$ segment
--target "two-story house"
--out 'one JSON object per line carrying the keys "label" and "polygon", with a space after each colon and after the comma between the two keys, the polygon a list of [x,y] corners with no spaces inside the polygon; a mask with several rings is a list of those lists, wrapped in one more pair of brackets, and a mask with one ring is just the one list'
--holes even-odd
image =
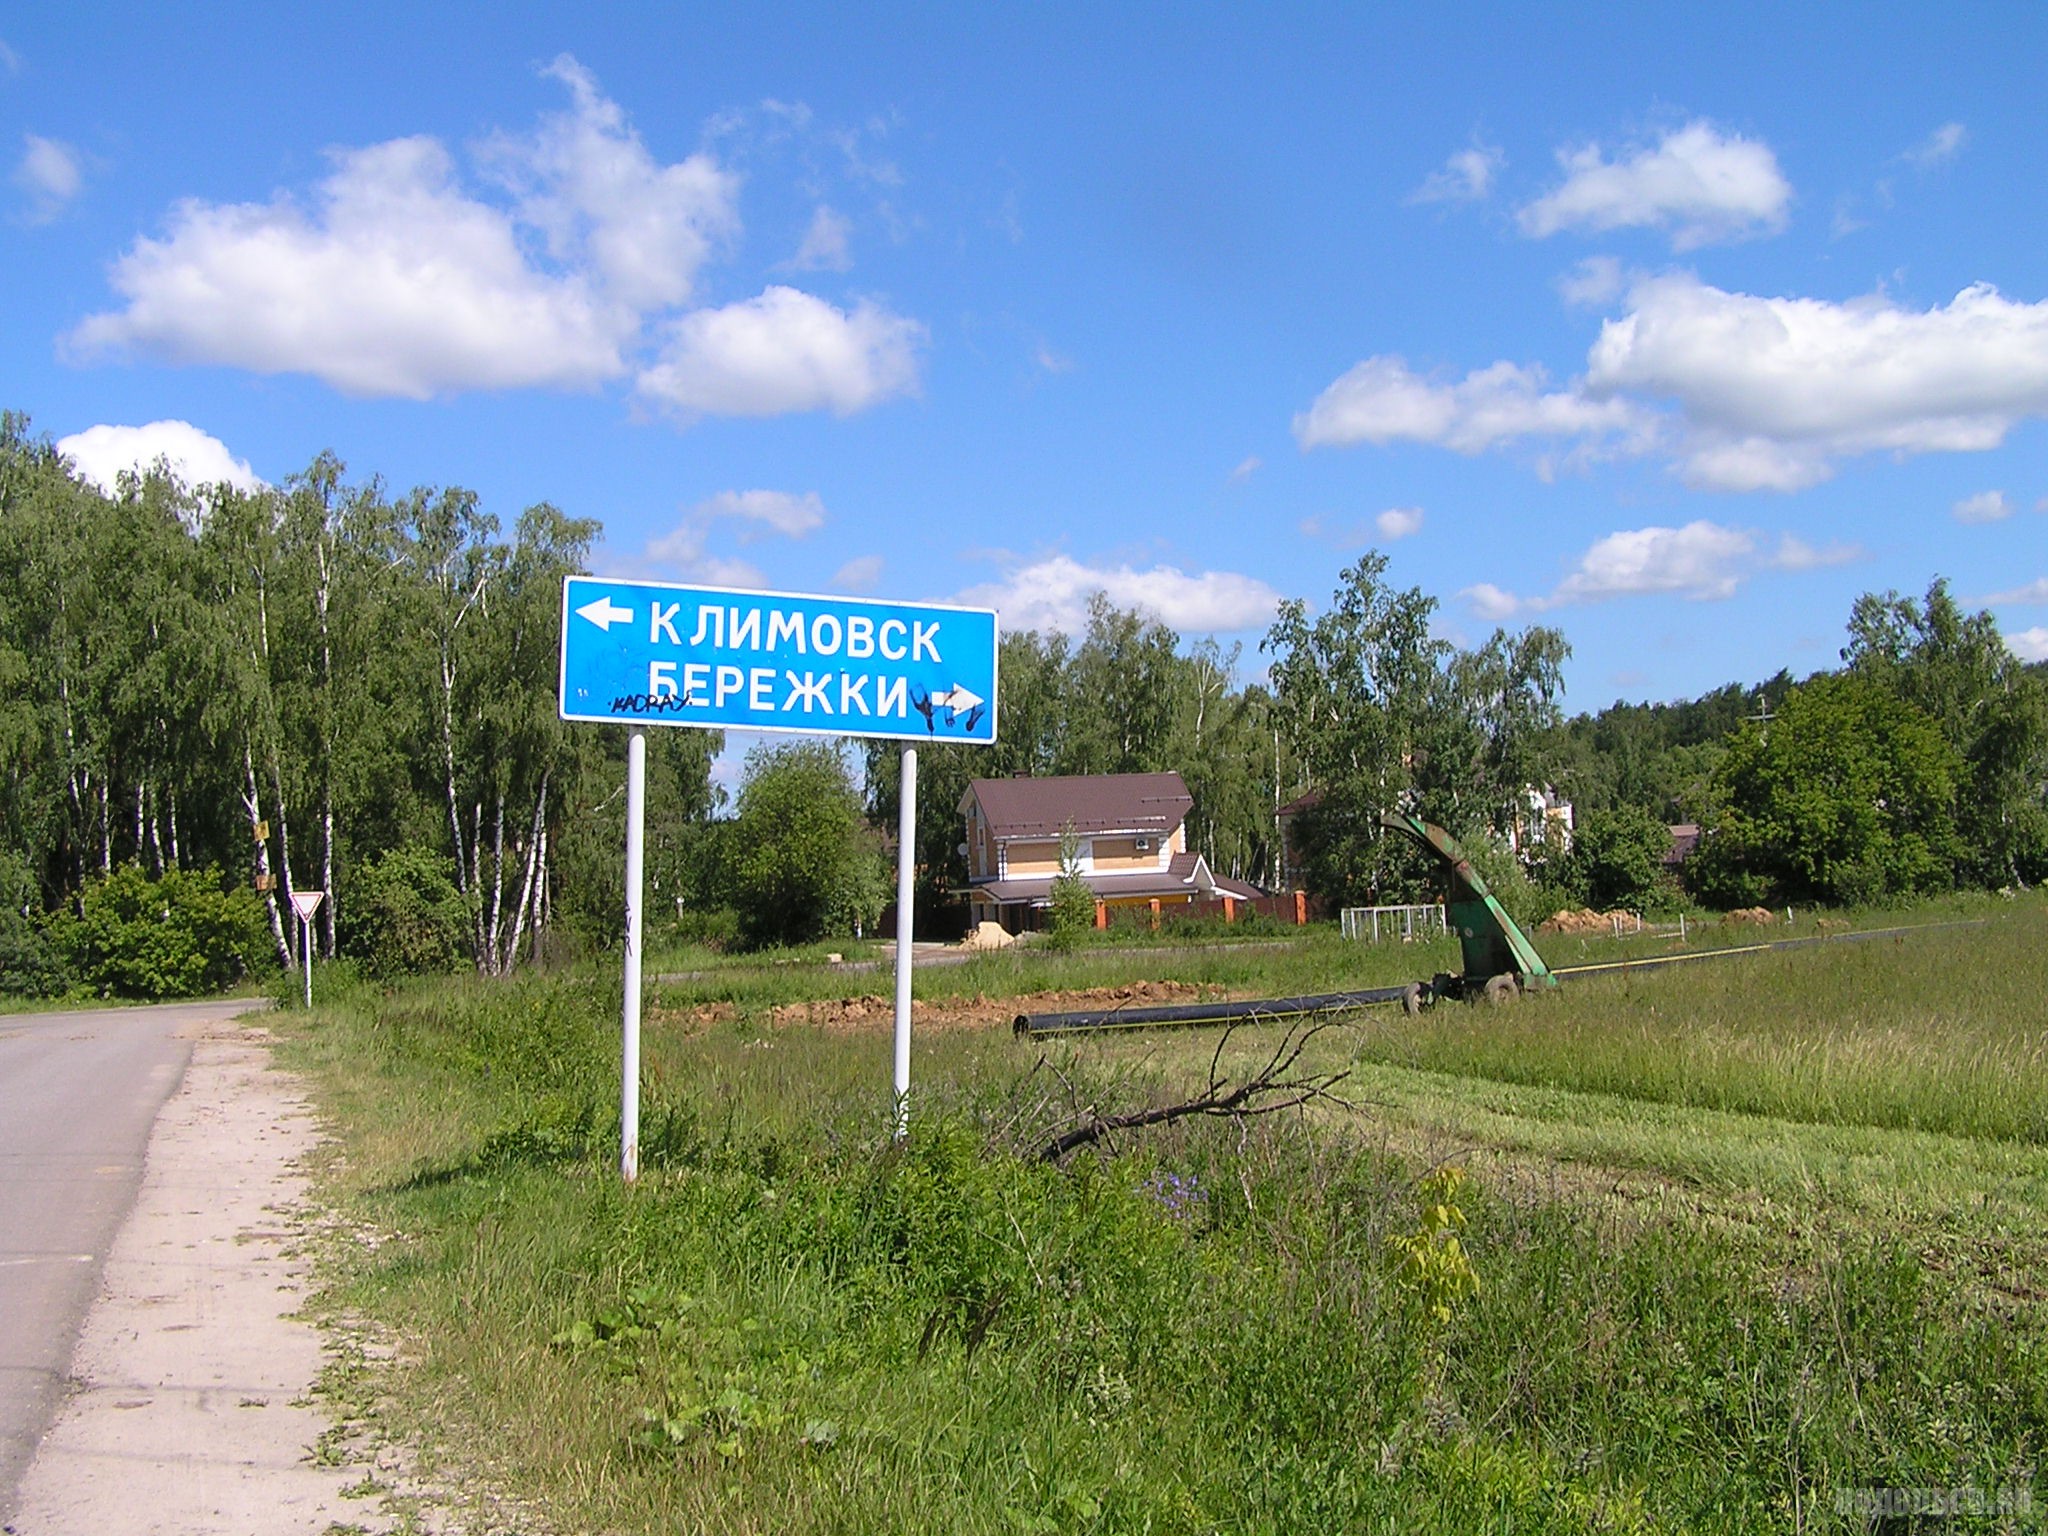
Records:
{"label": "two-story house", "polygon": [[1077,872],[1106,905],[1160,905],[1162,910],[1224,895],[1249,902],[1261,894],[1250,885],[1213,876],[1201,854],[1188,851],[1185,822],[1193,802],[1178,772],[972,780],[959,804],[966,826],[965,852],[971,886],[971,922],[996,921],[1012,933],[1038,926],[1061,867],[1061,837],[1069,831],[1075,840]]}

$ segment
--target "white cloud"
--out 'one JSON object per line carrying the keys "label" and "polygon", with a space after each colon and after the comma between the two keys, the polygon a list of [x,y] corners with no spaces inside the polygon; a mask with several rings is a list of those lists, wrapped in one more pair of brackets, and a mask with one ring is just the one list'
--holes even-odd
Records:
{"label": "white cloud", "polygon": [[543,73],[569,87],[572,109],[545,115],[536,134],[524,139],[495,136],[481,151],[485,166],[520,199],[520,219],[545,234],[552,257],[588,271],[608,296],[638,313],[683,302],[690,296],[696,274],[716,244],[736,230],[738,179],[702,152],[669,166],[656,162],[618,105],[602,94],[592,74],[567,53],[556,58]]}
{"label": "white cloud", "polygon": [[1576,387],[1549,392],[1543,369],[1500,361],[1453,384],[1434,383],[1413,373],[1398,356],[1374,356],[1361,361],[1324,390],[1307,412],[1294,417],[1293,432],[1303,449],[1408,440],[1444,446],[1469,455],[1525,437],[1597,439],[1639,433],[1645,424],[1638,409],[1627,400],[1591,398]]}
{"label": "white cloud", "polygon": [[1768,563],[1774,568],[1793,572],[1834,567],[1857,562],[1865,558],[1868,552],[1854,542],[1832,541],[1823,546],[1816,546],[1790,533],[1781,536],[1778,548]]}
{"label": "white cloud", "polygon": [[1375,526],[1381,539],[1391,542],[1414,535],[1420,531],[1424,522],[1424,513],[1421,507],[1389,508],[1379,513],[1375,520]]}
{"label": "white cloud", "polygon": [[162,460],[181,483],[193,488],[210,484],[225,484],[249,493],[265,486],[246,460],[236,458],[222,441],[183,420],[160,420],[137,427],[101,424],[61,439],[56,444],[58,452],[71,460],[81,477],[112,495],[122,472],[145,473]]}
{"label": "white cloud", "polygon": [[755,299],[687,314],[672,324],[660,361],[639,374],[641,392],[685,415],[769,416],[823,408],[844,416],[917,388],[917,353],[927,334],[923,326],[864,300],[849,313],[789,287],[771,286]]}
{"label": "white cloud", "polygon": [[838,590],[858,592],[871,591],[878,585],[885,565],[884,557],[878,555],[865,555],[848,561],[832,576],[831,585]]}
{"label": "white cloud", "polygon": [[1006,630],[1057,630],[1077,635],[1086,631],[1088,599],[1100,590],[1115,607],[1140,610],[1184,635],[1232,631],[1265,626],[1273,619],[1280,595],[1264,582],[1240,574],[1214,571],[1191,575],[1165,564],[1141,571],[1128,566],[1088,567],[1063,554],[1010,570],[1002,581],[975,586],[957,596],[961,604],[997,609]]}
{"label": "white cloud", "polygon": [[1626,285],[1621,263],[1615,257],[1595,255],[1583,259],[1557,279],[1557,291],[1565,302],[1576,307],[1595,308],[1605,306],[1621,295]]}
{"label": "white cloud", "polygon": [[1044,373],[1055,376],[1071,372],[1075,365],[1073,359],[1055,350],[1048,344],[1042,341],[1035,346],[1032,362]]}
{"label": "white cloud", "polygon": [[[707,523],[716,519],[730,519],[757,524],[769,531],[786,537],[799,538],[822,526],[825,520],[825,510],[821,499],[815,491],[799,494],[769,490],[724,491],[697,504],[691,515]],[[761,536],[757,533],[741,535],[743,539]]]}
{"label": "white cloud", "polygon": [[1642,395],[1675,404],[1688,430],[1683,468],[1694,483],[1726,489],[1793,488],[1827,478],[1839,457],[1874,451],[1907,453],[1981,450],[1998,446],[2019,419],[2048,414],[2048,305],[2009,302],[1987,284],[1967,288],[1946,306],[1915,313],[1877,296],[1845,303],[1728,293],[1681,273],[1638,284],[1627,315],[1605,322],[1588,358],[1587,391],[1599,397]]}
{"label": "white cloud", "polygon": [[14,172],[13,182],[29,197],[28,222],[40,224],[54,220],[78,194],[83,186],[83,165],[78,151],[67,143],[29,133],[24,135],[24,152]]}
{"label": "white cloud", "polygon": [[1241,483],[1249,479],[1263,465],[1263,461],[1258,455],[1249,455],[1232,470],[1229,478],[1234,483]]}
{"label": "white cloud", "polygon": [[1518,218],[1524,233],[1540,239],[1567,229],[1597,232],[1633,226],[1669,230],[1675,250],[1775,233],[1785,226],[1792,191],[1767,144],[1725,133],[1702,119],[1665,134],[1654,147],[1636,147],[1611,162],[1597,144],[1560,150],[1557,156],[1566,178],[1560,186],[1522,209]]}
{"label": "white cloud", "polygon": [[23,66],[22,56],[4,41],[0,39],[0,68],[10,75],[18,74]]}
{"label": "white cloud", "polygon": [[630,563],[636,568],[652,567],[671,572],[677,579],[717,586],[762,589],[769,584],[760,568],[742,559],[713,554],[706,549],[708,522],[692,518],[675,529],[648,542],[640,558]]}
{"label": "white cloud", "polygon": [[70,350],[85,357],[127,351],[174,364],[224,364],[263,373],[303,372],[350,394],[423,398],[460,389],[590,385],[619,374],[638,322],[632,310],[604,299],[589,274],[550,275],[529,264],[512,217],[461,192],[447,151],[432,138],[411,138],[341,153],[310,215],[285,196],[263,205],[180,204],[164,239],[142,239],[113,267],[112,280],[127,308],[89,317],[69,335]]}
{"label": "white cloud", "polygon": [[649,541],[639,555],[626,562],[635,569],[659,569],[674,572],[680,579],[722,586],[762,588],[768,583],[761,569],[745,559],[713,552],[708,546],[718,523],[740,523],[739,543],[749,544],[771,535],[795,539],[807,536],[826,521],[826,511],[816,492],[796,493],[759,489],[721,492],[688,507],[674,530]]}
{"label": "white cloud", "polygon": [[1988,605],[2035,605],[2048,604],[2048,576],[2035,580],[2019,588],[1993,594],[1983,600]]}
{"label": "white cloud", "polygon": [[852,265],[849,242],[852,229],[851,221],[827,206],[821,205],[816,208],[799,249],[786,266],[793,270],[820,270],[845,271]]}
{"label": "white cloud", "polygon": [[1477,616],[1490,622],[1503,622],[1521,612],[1524,606],[1522,599],[1492,583],[1479,583],[1460,591],[1457,595],[1468,603]]}
{"label": "white cloud", "polygon": [[[642,391],[688,418],[709,414],[764,415],[825,408],[844,415],[915,387],[920,325],[865,302],[848,314],[793,288],[771,287],[754,301],[689,312],[700,270],[738,231],[738,178],[704,152],[663,165],[585,68],[564,54],[545,71],[567,88],[571,103],[523,136],[493,135],[476,150],[483,178],[502,195],[489,201],[465,186],[453,155],[436,139],[419,136],[341,152],[308,204],[284,192],[261,204],[179,203],[160,237],[139,240],[111,269],[123,307],[86,318],[65,341],[75,357],[132,354],[172,363],[223,364],[265,373],[307,372],[350,394],[423,398],[467,389],[584,388],[634,374]],[[649,322],[664,322],[659,356],[645,356]],[[814,223],[819,259],[829,256],[830,220]]]}
{"label": "white cloud", "polygon": [[1954,159],[1968,138],[1966,127],[1959,122],[1950,121],[1937,128],[1924,140],[1904,153],[1903,158],[1917,167],[1927,169]]}
{"label": "white cloud", "polygon": [[2048,661],[2048,627],[2036,626],[2026,630],[2006,635],[2005,640],[2008,647],[2017,658],[2024,662],[2035,662]]}
{"label": "white cloud", "polygon": [[1598,601],[1627,595],[1668,594],[1695,600],[1717,600],[1732,597],[1755,546],[1752,535],[1699,519],[1680,528],[1653,527],[1613,533],[1595,542],[1549,600],[1553,605]]}
{"label": "white cloud", "polygon": [[1954,503],[1950,511],[1957,521],[1966,524],[1984,524],[2004,520],[2016,510],[2014,504],[2003,491],[1991,490],[1972,495]]}
{"label": "white cloud", "polygon": [[1497,622],[1518,615],[1633,596],[1667,596],[1693,601],[1717,601],[1732,597],[1740,585],[1759,569],[1806,570],[1860,558],[1861,551],[1841,543],[1819,550],[1790,535],[1783,536],[1774,555],[1760,556],[1755,534],[1698,519],[1679,528],[1656,526],[1615,532],[1595,541],[1549,594],[1523,597],[1487,582],[1465,588],[1458,594],[1480,617]]}
{"label": "white cloud", "polygon": [[1505,164],[1505,156],[1499,148],[1475,142],[1472,146],[1451,155],[1443,167],[1430,174],[1408,200],[1413,203],[1481,201],[1490,194],[1496,177]]}

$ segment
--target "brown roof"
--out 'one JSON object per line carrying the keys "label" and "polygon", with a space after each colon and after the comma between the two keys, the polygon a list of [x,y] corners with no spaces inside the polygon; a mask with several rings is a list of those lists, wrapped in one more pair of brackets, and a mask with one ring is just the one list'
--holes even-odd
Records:
{"label": "brown roof", "polygon": [[1167,834],[1180,825],[1192,807],[1192,800],[1179,773],[1171,772],[1066,776],[972,780],[959,805],[963,814],[971,798],[977,800],[995,838],[1059,836],[1070,823],[1076,834],[1131,833]]}
{"label": "brown roof", "polygon": [[1694,850],[1701,840],[1701,827],[1695,823],[1669,824],[1670,845],[1663,858],[1663,864],[1668,867],[1675,867],[1683,862]]}

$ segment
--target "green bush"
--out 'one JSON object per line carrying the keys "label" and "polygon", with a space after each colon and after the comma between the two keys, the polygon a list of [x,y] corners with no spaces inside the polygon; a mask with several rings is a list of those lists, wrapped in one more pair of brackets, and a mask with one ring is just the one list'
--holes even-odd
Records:
{"label": "green bush", "polygon": [[755,748],[747,757],[730,851],[731,888],[742,944],[751,949],[808,943],[831,934],[860,934],[871,930],[889,896],[887,864],[878,839],[862,818],[862,799],[836,743],[803,742]]}
{"label": "green bush", "polygon": [[0,995],[23,997],[54,997],[66,991],[72,979],[61,948],[53,942],[45,924],[40,921],[33,878],[20,859],[0,854]]}
{"label": "green bush", "polygon": [[122,866],[80,892],[78,916],[52,926],[52,935],[68,949],[71,966],[82,983],[102,993],[145,999],[194,996],[222,989],[266,963],[271,945],[260,902],[245,886],[224,887],[219,873],[168,870],[154,882],[138,866]]}
{"label": "green bush", "polygon": [[1638,807],[1619,807],[1608,811],[1588,814],[1579,828],[1570,858],[1587,903],[1601,911],[1619,908],[1641,911],[1659,903],[1669,892],[1662,861],[1671,844],[1668,826]]}
{"label": "green bush", "polygon": [[393,849],[365,863],[346,882],[341,906],[343,951],[360,960],[369,975],[384,982],[403,976],[448,973],[461,969],[469,953],[470,926],[467,908],[455,885],[452,861],[428,848],[410,845]]}

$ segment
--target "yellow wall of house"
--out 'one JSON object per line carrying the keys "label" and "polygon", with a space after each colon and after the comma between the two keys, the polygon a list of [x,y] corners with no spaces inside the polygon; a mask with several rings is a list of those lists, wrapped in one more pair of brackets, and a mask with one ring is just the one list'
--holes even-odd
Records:
{"label": "yellow wall of house", "polygon": [[1131,837],[1099,837],[1092,839],[1093,869],[1098,872],[1124,871],[1157,868],[1163,862],[1155,840],[1153,849],[1141,852],[1135,847],[1135,839]]}
{"label": "yellow wall of house", "polygon": [[1060,871],[1058,841],[1030,841],[1014,840],[1007,843],[1004,858],[1004,869],[1007,877],[1012,878],[1039,875],[1057,875]]}

